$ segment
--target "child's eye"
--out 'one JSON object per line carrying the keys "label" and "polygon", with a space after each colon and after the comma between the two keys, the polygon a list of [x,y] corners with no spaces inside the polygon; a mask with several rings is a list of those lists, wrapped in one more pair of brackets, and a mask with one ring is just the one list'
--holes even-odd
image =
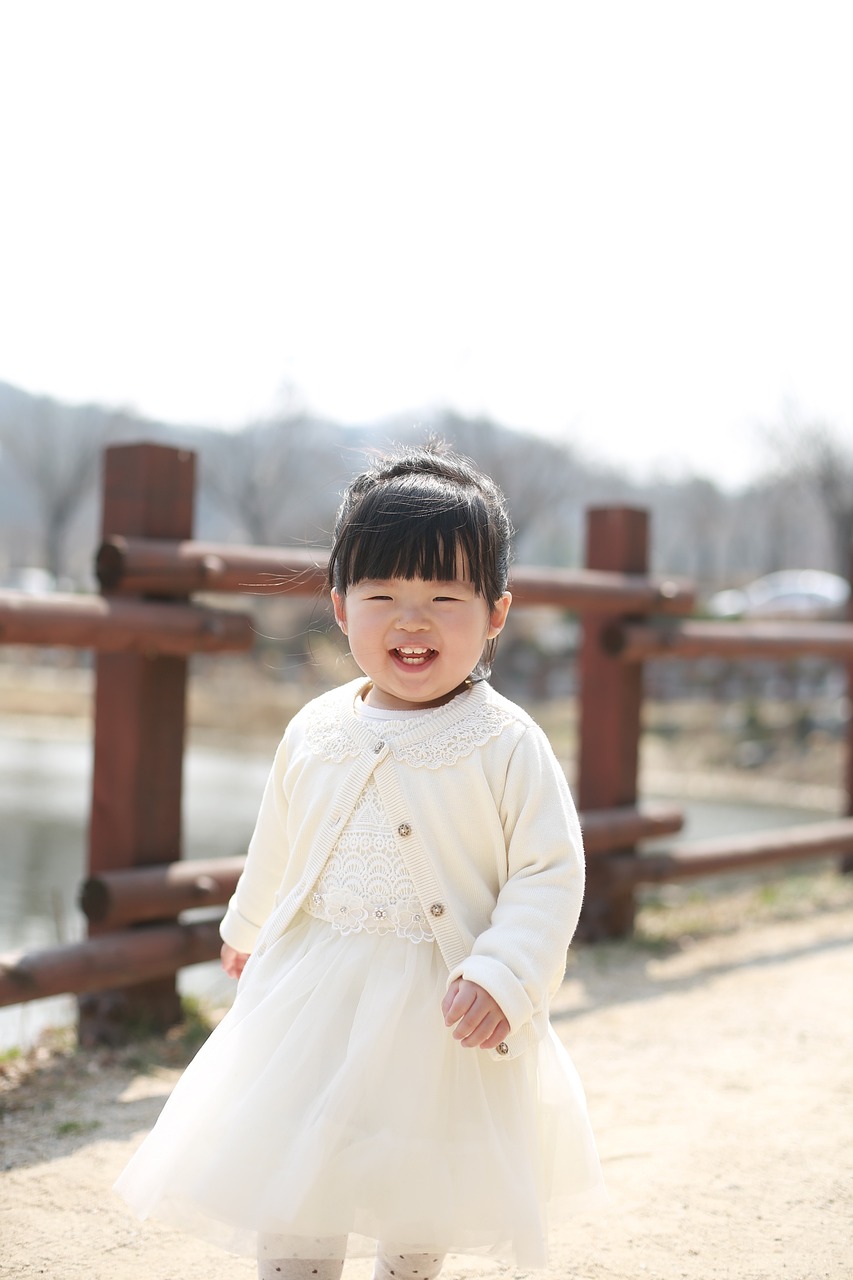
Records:
{"label": "child's eye", "polygon": [[459,602],[459,598],[451,596],[437,596],[434,598],[436,602]]}

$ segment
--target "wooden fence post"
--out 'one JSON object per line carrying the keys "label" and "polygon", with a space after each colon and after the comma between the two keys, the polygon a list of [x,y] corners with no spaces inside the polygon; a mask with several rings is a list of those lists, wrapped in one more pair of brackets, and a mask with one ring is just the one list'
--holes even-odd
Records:
{"label": "wooden fence post", "polygon": [[[108,653],[97,655],[96,667],[94,766],[89,842],[89,874],[176,861],[181,856],[181,813],[187,662],[185,657]],[[120,535],[182,540],[193,536],[195,454],[155,444],[109,446],[104,454],[102,537]],[[84,996],[79,1001],[81,1043],[121,1041],[131,1028],[163,1029],[180,1021],[180,1004],[174,976]],[[103,933],[107,926],[90,925],[89,934]]]}
{"label": "wooden fence post", "polygon": [[[846,814],[853,817],[853,661],[846,665],[848,712],[845,769],[844,785],[846,792]],[[853,621],[853,548],[851,548],[848,573],[849,593],[846,612],[848,620]],[[841,860],[840,869],[843,874],[853,874],[853,855],[849,854]]]}
{"label": "wooden fence post", "polygon": [[[580,730],[578,807],[585,811],[636,805],[642,688],[642,663],[624,663],[607,653],[601,640],[608,629],[627,620],[621,613],[585,613],[580,654]],[[587,513],[586,568],[644,575],[648,572],[648,514],[639,508],[590,508]],[[579,934],[588,940],[625,936],[632,931],[635,910],[634,887],[627,879],[619,883],[607,874],[606,855],[591,855],[587,869],[587,888]],[[635,852],[634,848],[618,850],[621,854]]]}

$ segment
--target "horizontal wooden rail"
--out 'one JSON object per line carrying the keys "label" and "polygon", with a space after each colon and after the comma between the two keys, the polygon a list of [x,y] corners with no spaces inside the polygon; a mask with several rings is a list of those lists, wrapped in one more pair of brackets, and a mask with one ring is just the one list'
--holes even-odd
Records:
{"label": "horizontal wooden rail", "polygon": [[584,811],[579,815],[583,832],[585,850],[589,854],[599,854],[610,850],[630,847],[640,842],[681,831],[684,825],[684,813],[680,810],[663,806],[648,805],[640,809],[628,806],[613,809]]}
{"label": "horizontal wooden rail", "polygon": [[[136,921],[161,919],[193,908],[225,904],[234,891],[246,859],[241,857],[196,860],[104,873],[89,878],[81,888],[80,906],[90,922],[115,926]],[[675,833],[682,829],[685,817],[681,811],[663,806],[650,806],[642,810],[631,808],[591,812],[580,815],[587,852],[592,853],[629,846],[641,841]]]}
{"label": "horizontal wooden rail", "polygon": [[[104,873],[87,878],[81,889],[79,905],[90,922],[115,927],[133,922],[164,919],[194,908],[223,905],[231,898],[246,858],[240,857],[183,861]],[[663,806],[650,806],[641,810],[630,808],[580,814],[587,853],[600,853],[606,850],[630,847],[638,842],[678,832],[683,828],[684,816],[681,811]]]}
{"label": "horizontal wooden rail", "polygon": [[[104,591],[113,594],[190,594],[197,591],[272,594],[316,595],[326,590],[326,559],[324,553],[307,550],[114,537],[101,544],[96,559],[97,576]],[[682,615],[691,613],[694,603],[693,586],[677,579],[655,580],[641,576],[590,570],[566,570],[517,566],[513,571],[510,585],[517,605],[551,605],[577,612],[602,610]]]}
{"label": "horizontal wooden rail", "polygon": [[853,852],[853,818],[819,822],[798,827],[769,830],[732,837],[709,839],[676,846],[666,853],[636,856],[615,854],[606,858],[607,871],[617,881],[633,883],[657,883],[687,878],[741,872],[749,869]]}
{"label": "horizontal wooden rail", "polygon": [[668,615],[686,615],[693,610],[695,599],[692,586],[676,579],[653,579],[637,575],[589,569],[566,570],[518,566],[511,572],[510,586],[516,606],[549,605],[577,613],[600,612],[657,613]]}
{"label": "horizontal wooden rail", "polygon": [[85,880],[80,893],[80,906],[90,922],[115,926],[138,921],[164,919],[194,908],[221,905],[227,902],[233,893],[246,859],[241,856],[229,858],[183,861],[120,871],[106,872]]}
{"label": "horizontal wooden rail", "polygon": [[[0,1006],[67,993],[83,994],[166,976],[187,965],[217,959],[221,946],[217,922],[162,924],[113,932],[80,943],[33,953],[0,956]],[[742,871],[753,868],[853,852],[853,818],[726,838],[692,842],[662,854],[640,856],[615,853],[601,856],[609,874],[619,883],[652,883]],[[244,859],[239,858],[103,874],[93,901],[108,904],[104,918],[112,922],[128,909],[179,909],[216,904],[232,891]],[[655,819],[637,813],[612,811],[597,823],[586,814],[587,843],[594,846],[606,830],[622,839],[651,822],[672,823],[681,815],[661,810]],[[134,885],[144,893],[134,902]],[[165,885],[165,897],[156,896]]]}
{"label": "horizontal wooden rail", "polygon": [[13,591],[0,591],[0,644],[62,646],[108,652],[174,655],[249,650],[255,638],[252,618],[247,614],[190,604],[129,600],[111,600],[100,597],[57,594],[35,596]]}
{"label": "horizontal wooden rail", "polygon": [[119,537],[113,537],[102,543],[96,555],[96,573],[103,591],[112,594],[144,594],[187,595],[197,591],[238,593],[315,595],[326,588],[326,569],[323,553],[297,548],[280,548]]}
{"label": "horizontal wooden rail", "polygon": [[687,621],[670,625],[657,625],[638,622],[614,625],[608,628],[601,639],[606,652],[627,662],[637,662],[666,657],[690,659],[712,656],[735,659],[763,658],[782,659],[804,656],[814,656],[846,661],[853,656],[853,623],[840,621],[813,622],[801,621],[745,621],[736,622]]}
{"label": "horizontal wooden rail", "polygon": [[183,967],[216,959],[222,946],[217,923],[205,921],[187,924],[177,923],[120,931],[78,943],[36,952],[0,955],[0,1007],[67,993],[79,995],[138,983],[171,975]]}

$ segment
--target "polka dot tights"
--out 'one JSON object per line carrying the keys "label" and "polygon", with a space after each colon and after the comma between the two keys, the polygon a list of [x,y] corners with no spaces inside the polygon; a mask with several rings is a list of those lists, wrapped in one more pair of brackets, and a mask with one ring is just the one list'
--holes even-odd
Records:
{"label": "polka dot tights", "polygon": [[[318,1241],[327,1256],[315,1259],[277,1257],[276,1236],[260,1236],[258,1251],[258,1280],[340,1280],[347,1241]],[[373,1280],[437,1280],[444,1258],[443,1254],[401,1254],[383,1246],[376,1257]],[[339,1257],[328,1257],[329,1253],[339,1253]]]}

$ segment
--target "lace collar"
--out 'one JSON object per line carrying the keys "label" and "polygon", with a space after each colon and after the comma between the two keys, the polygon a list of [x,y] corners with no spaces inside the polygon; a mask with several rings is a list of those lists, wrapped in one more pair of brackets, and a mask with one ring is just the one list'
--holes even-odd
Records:
{"label": "lace collar", "polygon": [[453,764],[496,736],[522,713],[495,693],[485,681],[478,682],[443,706],[428,710],[413,718],[379,724],[357,716],[353,705],[367,683],[359,678],[318,698],[304,709],[306,742],[312,753],[330,762],[338,762],[376,749],[377,743],[386,743],[394,758],[411,766],[434,769]]}

